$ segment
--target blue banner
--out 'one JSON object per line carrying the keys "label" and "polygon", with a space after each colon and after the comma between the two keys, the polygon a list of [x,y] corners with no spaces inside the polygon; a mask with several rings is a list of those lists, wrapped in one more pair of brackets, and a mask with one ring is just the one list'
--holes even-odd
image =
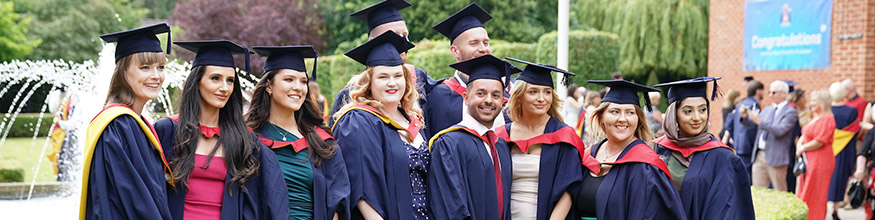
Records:
{"label": "blue banner", "polygon": [[830,66],[830,52],[832,0],[751,0],[746,2],[744,22],[744,54],[743,65],[745,71],[795,69],[803,69],[826,68]]}

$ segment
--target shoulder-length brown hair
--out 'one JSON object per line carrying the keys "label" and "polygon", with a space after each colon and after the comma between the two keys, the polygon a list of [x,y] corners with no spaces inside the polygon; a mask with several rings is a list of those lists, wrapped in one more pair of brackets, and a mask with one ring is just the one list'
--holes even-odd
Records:
{"label": "shoulder-length brown hair", "polygon": [[127,81],[127,77],[126,72],[129,65],[133,65],[135,59],[140,65],[166,64],[167,60],[165,54],[161,52],[143,52],[139,53],[135,53],[124,57],[118,60],[114,69],[109,88],[105,102],[105,106],[112,104],[122,104],[131,107],[134,105],[135,99],[135,95],[130,85]]}
{"label": "shoulder-length brown hair", "polygon": [[[607,137],[604,131],[606,130],[601,122],[602,116],[610,105],[610,102],[602,102],[593,112],[591,116],[586,120],[589,121],[589,128],[591,132],[592,130],[594,135],[593,141],[599,141],[604,139]],[[647,125],[645,116],[643,110],[637,105],[635,105],[635,112],[638,119],[638,124],[636,128],[634,137],[642,140],[646,143],[648,143],[654,139],[654,135],[650,130]]]}
{"label": "shoulder-length brown hair", "polygon": [[[310,91],[308,84],[308,93],[300,109],[294,113],[295,120],[299,130],[307,141],[309,152],[309,157],[313,158],[314,165],[318,167],[323,159],[330,159],[335,155],[337,147],[336,144],[329,144],[322,140],[314,128],[318,127],[331,135],[331,130],[326,126],[316,104],[315,96],[311,95],[319,91]],[[274,82],[274,78],[281,70],[272,70],[265,73],[255,86],[249,110],[244,116],[245,121],[248,126],[256,130],[266,129],[269,123],[271,103],[271,97],[266,89]]]}
{"label": "shoulder-length brown hair", "polygon": [[[370,88],[374,72],[374,67],[369,67],[364,72],[360,73],[357,80],[350,89],[350,101],[341,108],[333,117],[339,119],[340,116],[355,105],[365,104],[378,109],[384,106],[383,104],[373,98]],[[400,102],[402,108],[409,117],[414,118],[421,117],[422,113],[420,108],[414,105],[417,101],[419,97],[413,77],[412,73],[407,67],[402,65],[403,73],[405,80],[405,89],[404,94]]]}
{"label": "shoulder-length brown hair", "polygon": [[[523,115],[522,102],[522,98],[524,95],[530,84],[522,80],[517,80],[513,85],[508,103],[504,108],[508,110],[508,114],[511,120],[516,121],[521,120]],[[559,112],[559,108],[562,103],[555,91],[552,94],[552,102],[548,110],[547,114],[561,121],[564,120]]]}

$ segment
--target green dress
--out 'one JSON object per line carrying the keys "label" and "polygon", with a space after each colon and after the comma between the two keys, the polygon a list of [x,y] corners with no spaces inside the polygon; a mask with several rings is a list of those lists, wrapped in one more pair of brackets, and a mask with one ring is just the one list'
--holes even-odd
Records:
{"label": "green dress", "polygon": [[[288,188],[289,208],[290,219],[313,219],[313,183],[314,179],[312,165],[309,159],[308,147],[296,153],[294,149],[290,144],[273,150],[277,157],[284,178]],[[269,138],[275,141],[283,141],[284,136],[287,140],[283,142],[294,142],[300,138],[275,125],[270,124],[265,130],[265,132]]]}

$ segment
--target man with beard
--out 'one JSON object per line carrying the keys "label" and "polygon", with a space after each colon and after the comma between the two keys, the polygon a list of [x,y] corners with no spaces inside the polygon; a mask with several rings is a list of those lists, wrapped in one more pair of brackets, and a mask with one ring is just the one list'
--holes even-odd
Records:
{"label": "man with beard", "polygon": [[467,89],[461,96],[468,107],[466,113],[458,124],[437,133],[429,142],[431,154],[428,183],[429,199],[431,209],[437,219],[510,219],[510,187],[512,180],[512,167],[509,149],[505,141],[497,137],[492,128],[503,104],[504,96],[503,88],[509,83],[501,81],[501,76],[521,71],[507,62],[490,55],[482,56],[450,65],[459,71],[470,74]]}
{"label": "man with beard", "polygon": [[[433,28],[450,39],[450,54],[459,62],[491,53],[489,36],[483,24],[493,17],[476,3],[471,4],[437,24]],[[453,76],[438,81],[428,94],[426,100],[430,100],[423,107],[426,123],[426,136],[431,137],[442,130],[458,123],[462,120],[462,116],[466,108],[462,97],[466,90],[469,75],[463,71],[456,70]],[[506,123],[501,113],[495,126],[501,126]]]}

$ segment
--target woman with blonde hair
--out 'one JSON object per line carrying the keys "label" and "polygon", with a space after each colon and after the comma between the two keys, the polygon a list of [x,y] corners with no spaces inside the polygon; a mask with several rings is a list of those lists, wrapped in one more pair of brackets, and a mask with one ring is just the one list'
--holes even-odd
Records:
{"label": "woman with blonde hair", "polygon": [[857,121],[857,109],[845,104],[846,90],[844,86],[841,82],[836,82],[830,86],[829,91],[832,102],[830,107],[836,126],[836,134],[844,135],[835,137],[833,153],[835,156],[835,165],[830,184],[828,200],[833,203],[833,209],[832,216],[838,220],[838,209],[845,198],[844,198],[849,177],[853,174],[855,167],[856,141],[860,126],[854,126]]}
{"label": "woman with blonde hair", "polygon": [[497,135],[507,141],[510,150],[513,166],[513,178],[511,190],[511,215],[513,219],[580,219],[575,213],[570,212],[572,204],[571,192],[575,191],[582,179],[580,161],[580,152],[585,148],[573,128],[563,123],[559,112],[560,100],[554,91],[552,72],[563,73],[568,81],[573,73],[554,67],[510,58],[506,59],[527,64],[512,88],[510,99],[506,107],[513,122],[500,127],[496,131]]}
{"label": "woman with blonde hair", "polygon": [[423,136],[421,112],[414,104],[418,99],[412,73],[403,66],[403,62],[399,54],[413,47],[411,43],[393,32],[386,32],[345,54],[368,68],[361,73],[355,86],[350,92],[350,101],[335,115],[337,121],[332,130],[341,149],[349,173],[350,189],[351,219],[431,219],[426,197],[426,171],[429,154],[427,144]]}
{"label": "woman with blonde hair", "polygon": [[808,106],[814,116],[811,122],[804,126],[802,130],[802,135],[797,142],[796,158],[800,157],[804,160],[806,169],[804,173],[799,174],[797,178],[797,191],[796,195],[808,205],[808,219],[815,220],[813,219],[821,220],[826,217],[826,206],[830,183],[830,176],[832,175],[835,165],[835,158],[833,154],[832,146],[836,123],[831,108],[830,96],[828,92],[823,90],[819,90],[812,93]]}
{"label": "woman with blonde hair", "polygon": [[586,92],[583,110],[584,117],[583,122],[579,122],[581,128],[579,132],[583,142],[585,146],[591,146],[593,141],[592,132],[587,131],[588,122],[592,116],[592,112],[595,111],[601,102],[602,97],[600,92],[595,90],[590,90]]}
{"label": "woman with blonde hair", "polygon": [[79,219],[172,219],[168,203],[166,185],[173,185],[171,170],[163,156],[163,149],[149,122],[141,114],[148,100],[158,97],[164,81],[164,66],[167,61],[156,35],[171,31],[166,22],[155,25],[99,36],[108,43],[116,42],[115,60],[116,62],[104,108],[90,123],[85,141],[85,156]]}
{"label": "woman with blonde hair", "polygon": [[[591,80],[588,82],[611,87],[604,99],[588,121],[596,139],[602,139],[598,143],[586,149],[582,162],[584,167],[583,180],[574,201],[575,211],[583,217],[603,219],[686,219],[680,198],[673,184],[666,165],[646,143],[652,141],[653,137],[645,122],[644,113],[640,106],[638,92],[660,91],[653,88],[623,80]],[[645,97],[645,106],[649,108],[650,104],[649,98]]]}

